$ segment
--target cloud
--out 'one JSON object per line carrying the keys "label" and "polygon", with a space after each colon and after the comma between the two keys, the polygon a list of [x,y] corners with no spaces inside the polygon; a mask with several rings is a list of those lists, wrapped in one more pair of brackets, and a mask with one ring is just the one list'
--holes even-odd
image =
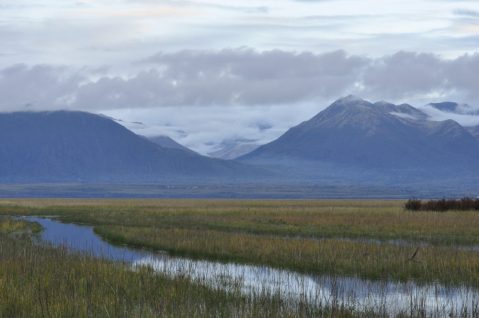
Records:
{"label": "cloud", "polygon": [[126,123],[126,126],[141,135],[151,136],[160,135],[167,135],[184,145],[198,152],[205,154],[218,150],[218,146],[224,141],[231,140],[243,140],[247,143],[255,142],[261,144],[269,142],[283,134],[287,129],[312,116],[317,112],[317,105],[297,104],[293,108],[287,105],[266,107],[231,106],[226,109],[220,106],[213,106],[201,108],[195,107],[170,107],[139,109],[121,109],[102,112],[112,117],[127,119],[131,121],[140,121],[144,123],[143,127]]}
{"label": "cloud", "polygon": [[159,53],[143,60],[139,64],[147,69],[126,79],[115,77],[104,77],[97,81],[81,86],[73,106],[79,108],[88,108],[95,104],[99,104],[106,108],[152,107],[171,106],[188,106],[281,105],[318,100],[333,99],[351,92],[372,99],[398,100],[424,98],[435,96],[442,98],[455,97],[474,104],[479,100],[479,54],[464,55],[455,59],[445,59],[433,54],[402,52],[378,58],[349,55],[342,51],[320,54],[308,52],[268,51],[257,51],[249,49],[228,49],[219,51],[183,51],[175,53]]}
{"label": "cloud", "polygon": [[[75,109],[104,113],[130,122],[139,121],[146,123],[144,127],[133,127],[138,133],[147,135],[166,134],[204,154],[212,150],[223,140],[244,138],[263,143],[278,137],[288,128],[311,117],[337,98],[352,93],[367,99],[410,103],[417,105],[448,100],[479,106],[479,54],[466,54],[454,59],[447,59],[431,53],[400,52],[375,58],[336,51],[321,54],[278,50],[262,51],[241,48],[212,51],[194,50],[155,54],[134,63],[128,69],[102,68],[75,68],[63,66],[43,65],[29,66],[22,64],[0,69],[0,111],[31,110]],[[471,123],[461,117],[462,122]]]}
{"label": "cloud", "polygon": [[[128,76],[95,76],[94,80],[87,81],[83,78],[62,76],[57,79],[48,81],[46,91],[50,91],[54,87],[58,87],[55,91],[58,96],[48,95],[51,99],[39,98],[34,88],[31,94],[21,94],[12,100],[17,104],[27,96],[40,108],[58,106],[60,101],[65,101],[64,107],[86,110],[175,106],[201,106],[270,105],[289,104],[321,98],[333,98],[352,90],[361,70],[369,62],[365,57],[349,56],[343,51],[321,54],[288,52],[277,50],[260,52],[248,49],[229,49],[218,51],[183,51],[169,54],[161,53],[148,58],[135,65],[142,70]],[[56,77],[54,69],[45,69],[40,75]],[[36,78],[35,68],[21,67],[21,74],[32,72]],[[11,85],[19,85],[13,76]],[[39,86],[44,81],[37,81]],[[4,81],[8,83],[8,75]]]}
{"label": "cloud", "polygon": [[[421,110],[430,116],[431,120],[438,121],[442,121],[446,120],[451,119],[457,122],[466,127],[473,127],[479,125],[479,115],[469,115],[457,113],[447,112],[441,111],[429,105],[421,106]],[[478,110],[469,106],[471,111],[476,111]]]}
{"label": "cloud", "polygon": [[342,93],[344,89],[353,85],[358,72],[367,60],[356,56],[349,56],[343,51],[321,54],[315,54],[308,52],[299,53],[276,50],[259,52],[249,49],[228,49],[219,51],[183,51],[173,54],[157,54],[142,61],[161,70],[161,78],[173,84],[170,88],[171,104],[179,103],[186,105],[266,105],[292,103],[318,96],[334,96]]}
{"label": "cloud", "polygon": [[425,99],[432,98],[437,100],[446,99],[458,99],[462,102],[477,104],[479,100],[479,54],[466,54],[455,59],[442,59],[438,55],[400,52],[393,55],[374,60],[366,70],[362,82],[366,96],[397,100],[403,100],[419,98]]}
{"label": "cloud", "polygon": [[44,65],[39,65],[30,67],[22,64],[18,64],[4,69],[0,71],[0,107],[2,111],[30,110],[31,109],[54,109],[63,108],[71,103],[73,99],[78,92],[80,83],[85,79],[79,73],[73,72],[65,67],[60,67]]}
{"label": "cloud", "polygon": [[108,69],[95,73],[91,70],[73,70],[65,67],[16,65],[0,71],[0,104],[3,109],[11,109],[29,104],[40,109],[58,107],[91,110],[101,109],[146,108],[177,106],[259,106],[286,105],[323,100],[331,100],[346,94],[353,93],[372,99],[399,100],[407,101],[431,98],[460,98],[460,102],[478,103],[479,99],[479,54],[467,54],[454,59],[445,59],[433,54],[406,52],[375,58],[348,54],[342,51],[319,54],[308,52],[294,52],[278,50],[263,51],[241,48],[215,51],[181,51],[174,53],[158,53],[134,64],[135,72],[122,76],[105,73]]}
{"label": "cloud", "polygon": [[467,54],[449,62],[446,66],[444,72],[447,77],[447,86],[451,89],[455,90],[464,94],[466,101],[472,101],[476,104],[479,98],[479,53]]}
{"label": "cloud", "polygon": [[447,80],[445,76],[444,67],[449,63],[431,54],[423,54],[403,52],[399,52],[395,54],[372,60],[365,70],[361,82],[367,95],[372,95],[395,99],[420,94],[428,94],[432,92],[444,90]]}
{"label": "cloud", "polygon": [[479,11],[472,10],[468,9],[456,9],[455,11],[454,9],[454,14],[458,15],[459,16],[470,17],[475,18],[479,18]]}

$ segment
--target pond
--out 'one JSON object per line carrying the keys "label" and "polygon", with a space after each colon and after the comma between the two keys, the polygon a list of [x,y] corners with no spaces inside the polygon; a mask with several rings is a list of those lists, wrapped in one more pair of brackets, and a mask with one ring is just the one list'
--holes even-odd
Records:
{"label": "pond", "polygon": [[267,294],[281,297],[293,305],[302,302],[311,303],[320,306],[341,305],[358,310],[369,310],[390,315],[420,310],[432,316],[458,316],[466,310],[469,316],[479,312],[479,290],[467,287],[446,287],[439,284],[418,285],[413,282],[403,283],[388,281],[373,281],[350,277],[338,277],[310,275],[268,267],[200,260],[171,256],[166,253],[157,253],[113,245],[101,239],[90,226],[63,223],[53,218],[23,217],[27,220],[38,223],[44,228],[39,237],[41,241],[56,246],[63,246],[72,251],[86,253],[95,257],[128,263],[134,270],[141,266],[147,266],[162,275],[170,277],[187,277],[192,280],[212,287],[241,292],[252,297]]}

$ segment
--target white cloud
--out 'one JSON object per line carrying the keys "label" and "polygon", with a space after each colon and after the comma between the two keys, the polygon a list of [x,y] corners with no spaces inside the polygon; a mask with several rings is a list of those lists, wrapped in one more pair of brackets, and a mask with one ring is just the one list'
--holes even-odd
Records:
{"label": "white cloud", "polygon": [[474,13],[479,12],[479,1],[405,0],[370,0],[366,1],[346,0],[322,1],[264,0],[259,6],[257,1],[221,0],[188,1],[172,0],[117,0],[113,1],[99,0],[92,1],[68,0],[3,0],[0,6],[0,35],[2,39],[0,54],[3,58],[0,62],[3,66],[19,63],[55,63],[80,65],[107,64],[121,65],[131,60],[160,50],[170,52],[187,49],[217,49],[228,47],[248,46],[260,50],[276,49],[321,52],[336,50],[344,50],[358,55],[379,56],[401,50],[434,52],[441,55],[454,56],[462,55],[477,46],[477,39],[472,43],[471,37],[477,36],[477,18]]}

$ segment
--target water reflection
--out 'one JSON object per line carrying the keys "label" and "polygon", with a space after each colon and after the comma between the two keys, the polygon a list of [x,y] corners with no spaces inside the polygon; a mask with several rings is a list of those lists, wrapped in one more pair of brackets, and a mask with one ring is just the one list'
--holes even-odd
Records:
{"label": "water reflection", "polygon": [[93,228],[89,226],[62,223],[56,220],[36,217],[26,217],[27,220],[38,222],[44,229],[41,235],[41,240],[57,246],[62,245],[72,250],[111,260],[131,263],[133,267],[148,266],[158,272],[170,277],[187,277],[198,282],[212,287],[242,292],[252,296],[262,294],[279,296],[294,303],[300,301],[315,304],[319,306],[340,305],[358,310],[373,310],[380,313],[396,315],[402,312],[408,314],[411,310],[420,311],[433,316],[457,316],[467,310],[467,317],[478,313],[479,294],[477,290],[465,287],[457,288],[448,288],[438,284],[419,286],[413,283],[378,282],[348,277],[335,277],[307,275],[289,271],[275,269],[265,266],[257,266],[188,259],[183,257],[174,257],[164,253],[155,253],[118,246],[114,246],[104,241],[94,233]]}

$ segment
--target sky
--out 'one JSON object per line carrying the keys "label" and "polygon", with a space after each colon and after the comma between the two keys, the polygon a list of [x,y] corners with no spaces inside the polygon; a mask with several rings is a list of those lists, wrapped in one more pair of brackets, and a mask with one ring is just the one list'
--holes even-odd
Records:
{"label": "sky", "polygon": [[[0,0],[0,111],[80,110],[104,114],[122,120],[123,124],[142,135],[167,135],[201,153],[215,151],[222,142],[233,140],[262,144],[275,139],[289,128],[311,117],[342,96],[354,94],[373,101],[384,100],[421,106],[431,102],[450,100],[479,107],[479,0],[465,0],[229,0]],[[479,124],[479,119],[456,117],[468,124]]]}

